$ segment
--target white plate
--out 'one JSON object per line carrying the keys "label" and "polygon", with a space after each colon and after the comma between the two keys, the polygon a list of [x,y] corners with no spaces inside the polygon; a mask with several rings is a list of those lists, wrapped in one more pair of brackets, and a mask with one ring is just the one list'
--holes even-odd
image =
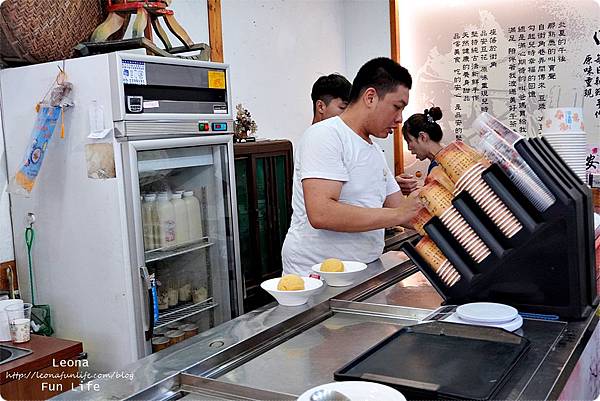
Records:
{"label": "white plate", "polygon": [[508,331],[514,331],[518,329],[522,326],[523,322],[523,318],[519,315],[514,319],[508,322],[496,323],[473,322],[462,319],[455,313],[452,314],[443,320],[446,322],[451,322],[463,324],[473,325],[477,325],[489,327],[496,327],[504,329]]}
{"label": "white plate", "polygon": [[321,389],[328,389],[338,391],[353,401],[406,401],[406,398],[398,391],[390,387],[381,384],[365,381],[344,381],[340,382],[334,382],[314,387],[301,394],[297,401],[310,401],[310,396],[317,391]]}
{"label": "white plate", "polygon": [[459,306],[456,310],[456,313],[461,319],[473,322],[488,323],[497,323],[508,322],[514,319],[518,316],[518,310],[508,305],[496,303],[482,302],[477,302],[475,303],[471,303]]}

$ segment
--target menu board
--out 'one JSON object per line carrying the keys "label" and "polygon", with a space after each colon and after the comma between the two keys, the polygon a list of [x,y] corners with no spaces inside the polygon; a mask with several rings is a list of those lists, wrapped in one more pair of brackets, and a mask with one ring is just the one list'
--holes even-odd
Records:
{"label": "menu board", "polygon": [[[418,112],[433,105],[440,106],[445,116],[440,122],[446,143],[456,138],[471,142],[473,138],[472,123],[481,112],[486,111],[522,135],[528,137],[539,136],[544,109],[559,107],[582,107],[588,142],[596,148],[600,138],[600,3],[593,0],[572,0],[568,2],[553,0],[480,0],[465,2],[402,2],[400,7],[401,45],[401,61],[412,74],[414,80],[409,111]],[[590,153],[590,163],[600,161],[600,156]],[[420,165],[410,155],[406,155],[407,163]]]}

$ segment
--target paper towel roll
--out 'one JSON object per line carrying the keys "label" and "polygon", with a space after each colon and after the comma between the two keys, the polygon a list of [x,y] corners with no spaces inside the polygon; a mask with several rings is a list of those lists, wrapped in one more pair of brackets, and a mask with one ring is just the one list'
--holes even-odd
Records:
{"label": "paper towel roll", "polygon": [[563,108],[546,109],[544,112],[544,117],[542,121],[542,133],[584,132],[583,115],[582,108],[576,107],[561,107]]}
{"label": "paper towel roll", "polygon": [[10,305],[22,304],[24,300],[18,299],[11,299],[5,300],[0,301],[0,341],[11,341],[10,331],[8,322],[8,318],[6,313],[5,308]]}

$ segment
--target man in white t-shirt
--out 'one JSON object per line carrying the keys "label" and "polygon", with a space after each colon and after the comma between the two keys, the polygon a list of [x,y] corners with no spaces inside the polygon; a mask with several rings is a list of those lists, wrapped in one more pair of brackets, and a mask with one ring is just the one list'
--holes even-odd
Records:
{"label": "man in white t-shirt", "polygon": [[408,103],[412,79],[407,70],[389,58],[375,58],[361,67],[352,85],[348,108],[339,116],[330,118],[313,125],[305,131],[295,150],[294,176],[292,204],[293,210],[292,220],[282,250],[283,269],[285,274],[309,275],[312,266],[328,258],[366,262],[373,262],[381,256],[384,245],[384,228],[399,225],[407,225],[421,206],[415,197],[404,198],[380,148],[370,137],[386,138],[402,120],[402,112]]}
{"label": "man in white t-shirt", "polygon": [[319,77],[312,86],[311,94],[311,98],[313,105],[313,116],[312,125],[329,118],[339,115],[346,109],[351,89],[351,84],[346,78],[339,74],[335,73]]}

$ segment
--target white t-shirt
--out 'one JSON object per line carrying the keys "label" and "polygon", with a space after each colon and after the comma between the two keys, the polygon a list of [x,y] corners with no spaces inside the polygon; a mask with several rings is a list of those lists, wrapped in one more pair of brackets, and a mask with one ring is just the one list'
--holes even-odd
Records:
{"label": "white t-shirt", "polygon": [[302,183],[302,179],[313,178],[327,179],[343,182],[339,202],[367,208],[381,208],[387,196],[399,191],[399,187],[386,162],[382,149],[375,143],[369,144],[344,123],[340,117],[333,117],[313,125],[307,129],[301,138],[295,151],[292,204],[293,210],[291,224],[284,242],[282,252],[283,270],[286,275],[291,273],[306,276],[310,274],[312,266],[328,258],[368,263],[380,257],[384,246],[384,230],[380,229],[357,233],[346,233],[313,228],[310,224],[306,213]]}

